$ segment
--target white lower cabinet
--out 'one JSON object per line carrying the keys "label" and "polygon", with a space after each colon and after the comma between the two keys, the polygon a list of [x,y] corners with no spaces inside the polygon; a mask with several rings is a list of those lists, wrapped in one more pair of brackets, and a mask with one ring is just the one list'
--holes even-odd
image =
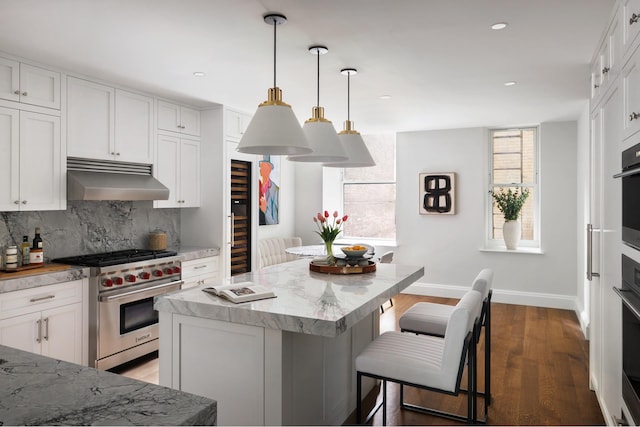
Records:
{"label": "white lower cabinet", "polygon": [[0,344],[74,363],[82,364],[83,322],[82,323],[83,312],[82,295],[83,279],[64,283],[0,294]]}
{"label": "white lower cabinet", "polygon": [[219,278],[219,256],[214,256],[186,261],[182,262],[182,279],[184,282],[181,289],[186,289],[204,284],[205,282]]}

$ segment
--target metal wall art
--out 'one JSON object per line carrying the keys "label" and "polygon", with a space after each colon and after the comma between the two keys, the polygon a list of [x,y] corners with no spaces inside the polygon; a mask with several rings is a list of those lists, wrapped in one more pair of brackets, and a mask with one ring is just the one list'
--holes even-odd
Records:
{"label": "metal wall art", "polygon": [[455,214],[455,172],[449,172],[447,173],[423,173],[419,174],[419,213],[426,215],[439,215],[446,214],[451,215]]}

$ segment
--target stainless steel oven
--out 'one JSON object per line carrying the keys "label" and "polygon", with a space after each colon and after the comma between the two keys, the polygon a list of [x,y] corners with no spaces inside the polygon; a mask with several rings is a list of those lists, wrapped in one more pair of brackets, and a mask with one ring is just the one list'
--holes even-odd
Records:
{"label": "stainless steel oven", "polygon": [[175,252],[161,251],[128,250],[87,256],[63,258],[53,261],[71,264],[90,266],[89,291],[89,359],[92,366],[101,369],[108,369],[149,353],[158,349],[158,313],[153,309],[154,297],[181,289],[182,282],[180,261]]}
{"label": "stainless steel oven", "polygon": [[622,178],[622,239],[624,243],[637,249],[640,249],[640,143],[622,152],[622,172],[614,176],[616,178]]}

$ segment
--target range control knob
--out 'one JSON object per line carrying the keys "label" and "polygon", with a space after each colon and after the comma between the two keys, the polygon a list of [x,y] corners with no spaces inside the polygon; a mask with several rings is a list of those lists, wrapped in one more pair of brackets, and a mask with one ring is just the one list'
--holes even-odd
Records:
{"label": "range control knob", "polygon": [[170,268],[172,267],[168,268],[165,268],[164,271],[166,274],[171,275],[175,273],[174,268]]}
{"label": "range control knob", "polygon": [[163,271],[159,270],[154,270],[152,274],[156,277],[162,277],[164,275]]}
{"label": "range control knob", "polygon": [[174,268],[174,272],[176,273],[180,273],[181,271],[181,267],[177,266],[175,267]]}
{"label": "range control knob", "polygon": [[102,280],[102,286],[107,287],[112,287],[114,284],[113,280],[109,278]]}
{"label": "range control knob", "polygon": [[145,279],[145,280],[150,278],[150,274],[148,272],[144,271],[140,273],[139,272],[139,276],[141,279]]}
{"label": "range control knob", "polygon": [[122,285],[124,282],[122,277],[114,277],[112,279],[115,285]]}
{"label": "range control knob", "polygon": [[132,283],[136,282],[136,278],[137,279],[135,275],[130,274],[126,276],[126,281]]}

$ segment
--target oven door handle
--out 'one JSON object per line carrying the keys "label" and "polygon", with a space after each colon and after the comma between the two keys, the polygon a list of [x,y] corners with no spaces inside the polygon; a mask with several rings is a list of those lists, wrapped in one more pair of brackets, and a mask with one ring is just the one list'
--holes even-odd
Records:
{"label": "oven door handle", "polygon": [[632,169],[613,175],[613,178],[620,178],[627,177],[631,175],[638,174],[640,173],[640,167],[635,167],[637,168]]}
{"label": "oven door handle", "polygon": [[142,293],[171,287],[180,286],[185,283],[183,280],[178,280],[167,283],[161,284],[154,286],[144,288],[118,294],[114,295],[105,296],[101,296],[98,298],[100,302],[108,302],[128,297],[134,295]]}

